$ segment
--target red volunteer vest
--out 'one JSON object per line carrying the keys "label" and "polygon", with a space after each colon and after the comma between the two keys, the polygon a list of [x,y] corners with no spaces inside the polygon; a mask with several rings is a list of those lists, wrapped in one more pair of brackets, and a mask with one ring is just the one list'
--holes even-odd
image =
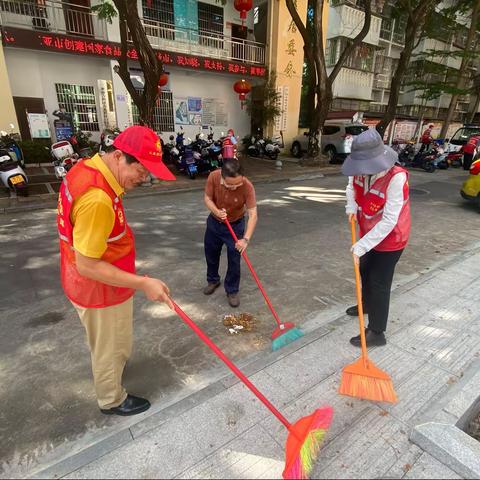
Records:
{"label": "red volunteer vest", "polygon": [[475,152],[477,145],[477,143],[480,139],[480,137],[473,137],[468,140],[467,144],[464,145],[463,149],[464,153],[471,154],[472,154]]}
{"label": "red volunteer vest", "polygon": [[75,263],[75,253],[73,249],[73,226],[71,220],[71,212],[74,201],[91,187],[100,188],[108,194],[112,201],[112,207],[115,212],[115,223],[107,241],[108,247],[101,259],[129,273],[135,273],[135,251],[133,234],[126,221],[122,203],[101,173],[96,169],[87,166],[84,162],[80,162],[69,171],[61,185],[58,201],[57,224],[60,239],[61,277],[62,286],[67,297],[76,304],[86,308],[102,308],[119,304],[129,299],[134,293],[133,289],[111,286],[82,276],[78,273]]}
{"label": "red volunteer vest", "polygon": [[386,238],[379,244],[375,248],[375,250],[382,251],[394,251],[403,249],[408,243],[411,225],[409,193],[408,179],[408,172],[400,166],[394,166],[387,174],[375,181],[368,191],[364,194],[364,177],[360,176],[355,176],[353,182],[355,194],[355,199],[358,206],[357,216],[361,238],[367,233],[381,220],[385,204],[387,200],[387,189],[394,175],[404,172],[407,176],[407,180],[403,189],[404,203],[397,222],[394,228]]}

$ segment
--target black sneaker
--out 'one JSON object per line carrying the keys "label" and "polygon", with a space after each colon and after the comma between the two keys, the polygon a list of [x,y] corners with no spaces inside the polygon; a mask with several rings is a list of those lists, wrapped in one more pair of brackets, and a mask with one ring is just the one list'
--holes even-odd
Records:
{"label": "black sneaker", "polygon": [[108,409],[101,409],[102,414],[111,415],[129,416],[138,414],[144,412],[149,409],[151,405],[149,401],[145,399],[128,394],[127,397],[121,405]]}
{"label": "black sneaker", "polygon": [[[357,316],[357,318],[359,314],[358,311],[358,305],[357,305],[347,308],[346,313],[347,315],[352,316]],[[368,312],[366,310],[365,305],[363,308],[363,312],[364,314],[368,314]]]}
{"label": "black sneaker", "polygon": [[[386,340],[385,336],[383,332],[377,333],[367,328],[365,330],[365,334],[367,347],[378,346],[382,346],[386,345]],[[357,347],[361,347],[361,342],[360,335],[350,338],[351,344]]]}

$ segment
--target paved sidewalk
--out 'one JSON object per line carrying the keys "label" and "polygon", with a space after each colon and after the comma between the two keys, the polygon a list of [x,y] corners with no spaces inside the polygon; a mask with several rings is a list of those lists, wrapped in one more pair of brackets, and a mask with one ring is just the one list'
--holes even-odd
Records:
{"label": "paved sidewalk", "polygon": [[[340,165],[311,166],[303,166],[299,164],[298,159],[287,157],[280,157],[283,165],[280,170],[276,168],[274,160],[246,157],[240,157],[246,175],[255,183],[277,182],[304,176],[313,177],[317,175],[323,175],[336,174],[340,172]],[[27,197],[9,197],[8,192],[4,192],[0,201],[0,213],[37,209],[50,208],[56,205],[60,183],[53,174],[47,175],[50,170],[46,167],[29,167],[26,172],[29,177],[31,194]],[[129,198],[165,193],[203,190],[208,175],[204,173],[197,176],[196,180],[191,180],[187,176],[172,169],[177,178],[174,182],[159,181],[151,185],[138,188],[128,194]]]}
{"label": "paved sidewalk", "polygon": [[[371,349],[372,360],[391,375],[400,401],[394,406],[341,397],[337,393],[342,367],[358,358],[359,350],[349,345],[348,339],[358,331],[357,321],[344,315],[339,307],[330,308],[304,324],[305,337],[276,353],[260,354],[244,366],[253,383],[292,421],[323,405],[332,405],[335,411],[333,422],[311,478],[460,478],[454,473],[408,440],[409,432],[431,405],[459,380],[472,362],[480,357],[480,314],[477,306],[480,293],[479,255],[477,243],[433,270],[393,292],[387,347]],[[284,463],[285,428],[231,374],[200,392],[176,403],[103,441],[90,447],[45,471],[36,473],[35,477],[98,478],[280,478]]]}

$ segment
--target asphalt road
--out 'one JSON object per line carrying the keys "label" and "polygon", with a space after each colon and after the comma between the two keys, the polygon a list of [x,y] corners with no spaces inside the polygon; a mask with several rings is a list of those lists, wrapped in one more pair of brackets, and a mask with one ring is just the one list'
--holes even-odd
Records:
{"label": "asphalt road", "polygon": [[[48,462],[63,452],[78,448],[134,420],[105,417],[97,410],[91,377],[89,356],[82,328],[71,305],[65,300],[59,284],[58,251],[54,209],[0,215],[0,293],[1,350],[0,365],[0,401],[5,407],[0,410],[0,430],[3,440],[0,446],[0,475],[6,477],[31,469],[39,461]],[[308,331],[309,322],[320,314],[340,311],[352,304],[354,297],[353,276],[349,251],[350,232],[344,212],[344,178],[339,175],[302,181],[258,185],[259,224],[247,252],[282,320],[294,322]],[[127,217],[136,234],[139,272],[160,278],[168,284],[177,303],[235,360],[241,361],[269,349],[273,320],[247,269],[243,267],[240,312],[251,312],[258,321],[253,332],[231,335],[221,322],[225,314],[234,313],[228,305],[222,287],[209,298],[202,294],[206,276],[203,252],[203,238],[206,215],[200,191],[126,199]],[[134,352],[124,375],[125,385],[130,392],[148,397],[152,402],[152,412],[199,389],[225,374],[225,370],[179,319],[163,306],[150,303],[140,294],[135,297],[135,335]],[[413,172],[411,177],[413,226],[411,241],[398,266],[394,286],[401,284],[424,272],[480,239],[479,213],[460,198],[459,189],[465,177],[463,170],[450,170],[433,173]],[[438,291],[439,302],[449,291]]]}

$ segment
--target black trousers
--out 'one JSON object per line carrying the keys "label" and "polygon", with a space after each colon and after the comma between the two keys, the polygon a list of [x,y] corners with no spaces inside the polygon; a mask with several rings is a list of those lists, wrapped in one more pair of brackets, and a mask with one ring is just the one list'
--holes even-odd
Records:
{"label": "black trousers", "polygon": [[377,251],[373,249],[360,257],[360,269],[362,284],[362,294],[364,307],[368,314],[369,323],[368,328],[378,333],[386,331],[388,318],[391,287],[393,279],[395,267],[404,250],[392,251]]}
{"label": "black trousers", "polygon": [[469,170],[473,161],[473,154],[464,153],[463,156],[463,169],[465,170]]}

